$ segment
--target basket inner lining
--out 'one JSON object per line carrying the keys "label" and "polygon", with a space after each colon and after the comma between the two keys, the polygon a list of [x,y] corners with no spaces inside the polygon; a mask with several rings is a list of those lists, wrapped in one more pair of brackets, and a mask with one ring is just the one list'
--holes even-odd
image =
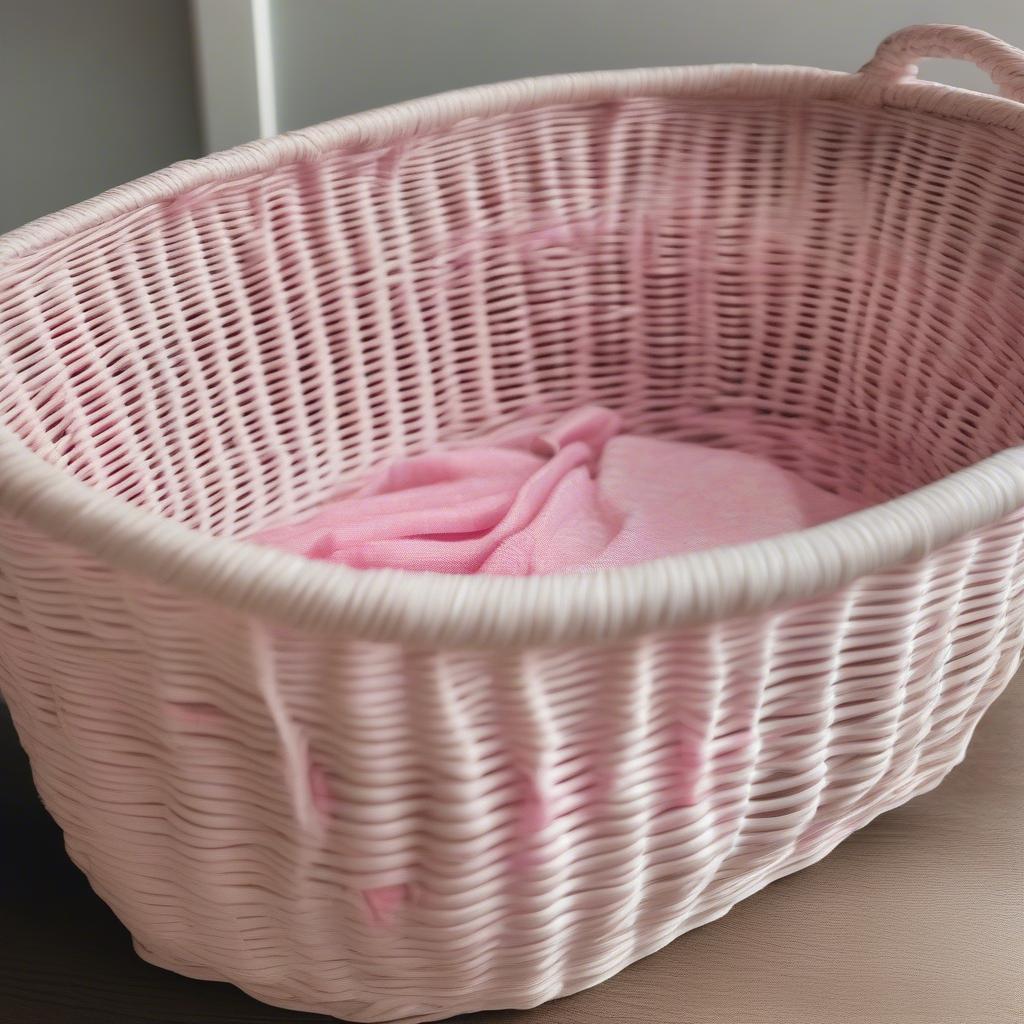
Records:
{"label": "basket inner lining", "polygon": [[829,490],[879,501],[929,482],[1024,439],[1024,262],[1024,167],[1019,139],[1008,130],[832,102],[716,101],[661,97],[557,107],[474,121],[378,150],[338,152],[256,177],[220,183],[131,212],[0,270],[0,419],[44,457],[125,500],[214,535],[244,535],[306,510],[379,461],[458,442],[516,420],[544,420],[588,402],[617,409],[632,430],[762,454]]}

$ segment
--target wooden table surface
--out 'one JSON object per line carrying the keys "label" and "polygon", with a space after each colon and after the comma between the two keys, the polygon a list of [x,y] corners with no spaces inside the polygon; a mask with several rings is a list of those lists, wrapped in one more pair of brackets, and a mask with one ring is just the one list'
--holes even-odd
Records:
{"label": "wooden table surface", "polygon": [[[743,903],[724,918],[691,933],[597,988],[531,1011],[490,1013],[460,1018],[460,1024],[880,1024],[1018,1024],[1024,1020],[1024,678],[1018,676],[982,721],[966,759],[938,789],[874,821],[817,865],[779,881]],[[185,979],[149,966],[134,956],[126,933],[65,857],[59,832],[37,802],[25,760],[4,713],[0,717],[0,857],[0,1022],[12,1024],[306,1024],[329,1019],[263,1006],[230,986]]]}

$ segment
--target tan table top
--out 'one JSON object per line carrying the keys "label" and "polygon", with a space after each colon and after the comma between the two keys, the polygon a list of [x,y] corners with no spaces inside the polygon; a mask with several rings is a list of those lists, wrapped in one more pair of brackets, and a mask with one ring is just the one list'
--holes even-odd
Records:
{"label": "tan table top", "polygon": [[[781,880],[738,906],[724,918],[691,933],[597,988],[531,1011],[482,1014],[459,1018],[460,1024],[954,1024],[1014,1024],[1024,1021],[1024,675],[1018,677],[983,719],[965,761],[938,789],[874,821],[817,865]],[[229,986],[191,981],[148,966],[133,956],[126,934],[63,855],[58,831],[38,805],[8,723],[0,722],[0,833],[0,1024],[284,1024],[328,1020],[260,1005]]]}

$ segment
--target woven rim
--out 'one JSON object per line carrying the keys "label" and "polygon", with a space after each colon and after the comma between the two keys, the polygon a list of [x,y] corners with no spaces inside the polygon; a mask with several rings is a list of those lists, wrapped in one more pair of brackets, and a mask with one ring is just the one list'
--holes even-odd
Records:
{"label": "woven rim", "polygon": [[[383,641],[452,646],[515,646],[608,640],[792,604],[847,584],[862,575],[921,556],[970,532],[995,523],[1024,505],[1024,446],[1000,453],[928,486],[822,526],[758,542],[675,556],[601,572],[530,577],[481,577],[387,570],[356,570],[318,563],[243,541],[209,537],[93,489],[44,460],[0,426],[0,510],[121,570],[172,585],[197,597],[294,627]],[[722,65],[552,76],[461,90],[349,117],[177,165],[0,237],[0,269],[115,216],[210,183],[267,171],[341,147],[376,146],[475,118],[563,103],[659,95],[760,99],[824,99],[919,111],[1018,131],[1024,129],[1024,104],[929,83],[898,81],[868,71],[853,75],[807,68]]]}

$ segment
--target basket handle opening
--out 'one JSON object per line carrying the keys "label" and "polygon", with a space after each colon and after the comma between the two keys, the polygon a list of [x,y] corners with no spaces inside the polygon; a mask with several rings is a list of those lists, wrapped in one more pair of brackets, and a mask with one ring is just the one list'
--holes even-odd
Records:
{"label": "basket handle opening", "polygon": [[957,25],[924,24],[908,26],[891,34],[880,43],[872,59],[860,69],[860,74],[880,80],[886,84],[916,82],[918,70],[916,62],[923,58],[959,59],[971,62],[990,77],[1004,98],[1024,103],[1024,52],[983,31]]}

